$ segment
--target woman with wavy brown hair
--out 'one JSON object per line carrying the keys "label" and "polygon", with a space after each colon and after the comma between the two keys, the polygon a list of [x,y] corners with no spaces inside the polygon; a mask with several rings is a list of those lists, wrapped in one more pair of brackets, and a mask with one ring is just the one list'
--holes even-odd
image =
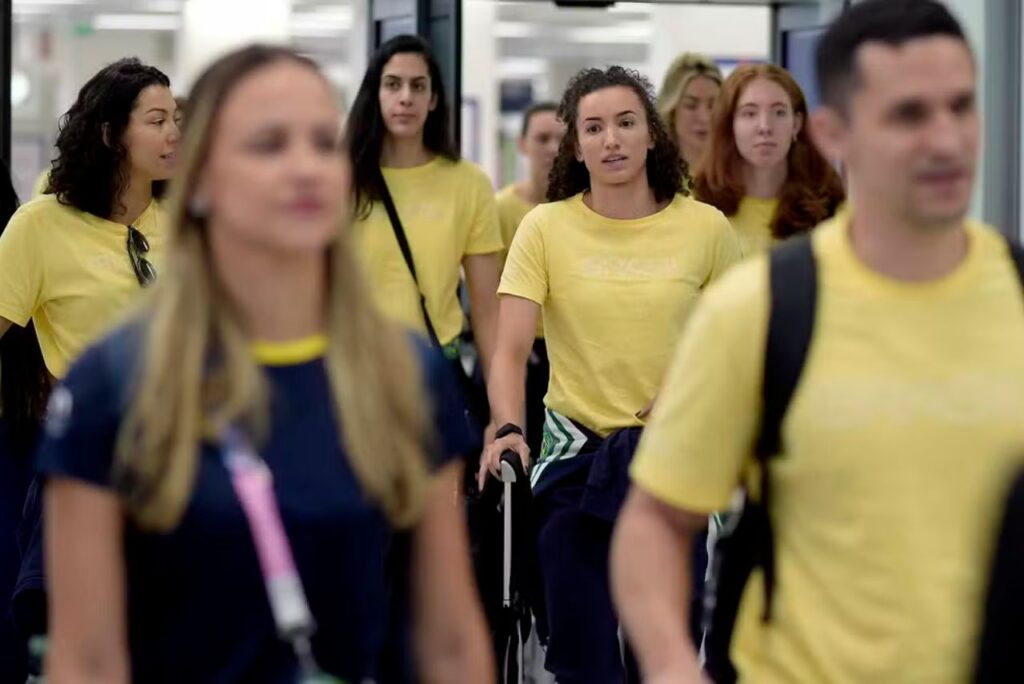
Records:
{"label": "woman with wavy brown hair", "polygon": [[454,499],[467,437],[447,366],[440,355],[384,319],[370,300],[345,229],[351,193],[349,164],[338,144],[340,117],[330,85],[314,63],[284,48],[254,46],[226,55],[208,68],[195,84],[181,172],[170,196],[167,265],[146,306],[131,321],[85,353],[52,395],[39,461],[46,478],[47,565],[51,575],[51,636],[48,671],[54,681],[266,682],[276,684],[321,681],[324,674],[349,681],[404,681],[389,655],[390,633],[402,644],[409,613],[420,681],[475,683],[493,677],[481,611],[473,594],[464,521]]}
{"label": "woman with wavy brown hair", "polygon": [[807,104],[801,88],[786,70],[771,64],[741,65],[727,78],[714,111],[710,146],[695,176],[694,191],[700,200],[715,206],[728,216],[739,236],[745,256],[764,250],[776,241],[807,231],[833,214],[845,197],[840,177],[812,143],[807,130]]}
{"label": "woman with wavy brown hair", "polygon": [[534,208],[522,221],[513,240],[500,284],[499,333],[488,389],[497,437],[486,449],[479,475],[481,482],[497,470],[500,454],[513,449],[528,466],[531,455],[523,434],[524,375],[539,318],[543,318],[551,366],[542,447],[530,474],[538,526],[538,552],[550,638],[545,666],[561,683],[617,684],[626,680],[608,578],[608,557],[612,529],[627,481],[626,470],[647,410],[659,388],[678,335],[702,290],[740,257],[737,241],[722,213],[681,193],[683,170],[678,150],[656,110],[650,84],[635,71],[617,67],[584,70],[570,81],[557,115],[568,126],[551,174],[547,203]]}

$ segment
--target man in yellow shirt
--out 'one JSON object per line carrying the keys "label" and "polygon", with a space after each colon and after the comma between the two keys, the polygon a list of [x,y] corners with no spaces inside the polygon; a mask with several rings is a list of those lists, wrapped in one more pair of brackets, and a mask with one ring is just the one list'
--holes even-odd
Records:
{"label": "man in yellow shirt", "polygon": [[[565,124],[557,119],[557,104],[552,102],[540,102],[529,107],[524,114],[521,135],[518,142],[520,151],[529,161],[529,173],[526,178],[499,191],[495,196],[504,248],[499,258],[503,267],[515,233],[526,214],[539,204],[547,201],[549,175],[565,132]],[[526,374],[526,426],[527,441],[532,453],[540,453],[544,419],[544,397],[547,391],[550,369],[542,322],[538,322],[537,333]]]}
{"label": "man in yellow shirt", "polygon": [[[781,449],[767,462],[774,561],[770,620],[763,620],[765,574],[758,567],[744,589],[729,651],[740,681],[762,683],[963,682],[971,676],[986,574],[998,516],[1024,441],[1024,297],[1004,239],[966,218],[980,142],[974,59],[960,25],[936,0],[865,0],[842,14],[818,43],[817,67],[824,107],[812,117],[816,137],[830,158],[842,158],[850,177],[851,209],[818,227],[810,238],[818,284],[813,334],[796,391],[781,424]],[[688,326],[632,468],[634,485],[615,536],[612,571],[616,603],[648,682],[699,682],[702,676],[685,628],[688,547],[710,513],[724,508],[754,466],[753,447],[761,419],[766,329],[769,320],[768,257],[758,257],[736,268],[706,294]]]}

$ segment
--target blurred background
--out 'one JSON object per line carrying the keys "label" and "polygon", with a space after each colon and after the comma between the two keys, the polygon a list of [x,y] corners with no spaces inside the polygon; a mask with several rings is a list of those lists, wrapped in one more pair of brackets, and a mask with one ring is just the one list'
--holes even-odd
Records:
{"label": "blurred background", "polygon": [[[336,87],[343,108],[353,100],[372,47],[400,32],[422,33],[431,39],[444,65],[463,153],[486,170],[497,188],[520,174],[515,146],[522,112],[531,102],[559,98],[569,78],[582,67],[620,64],[640,70],[657,89],[671,60],[684,51],[702,52],[727,71],[743,61],[774,61],[792,70],[814,104],[813,50],[823,25],[850,0],[612,2],[608,0],[225,0],[0,0],[0,68],[8,68],[7,93],[0,101],[0,153],[11,162],[19,194],[26,199],[37,176],[49,164],[59,116],[67,109],[81,85],[102,66],[122,56],[135,56],[168,72],[176,94],[185,95],[200,68],[221,51],[254,39],[291,45],[320,63]],[[986,136],[984,160],[972,213],[1016,234],[1020,232],[1022,89],[1022,22],[1020,0],[947,0],[966,26],[979,57]]]}

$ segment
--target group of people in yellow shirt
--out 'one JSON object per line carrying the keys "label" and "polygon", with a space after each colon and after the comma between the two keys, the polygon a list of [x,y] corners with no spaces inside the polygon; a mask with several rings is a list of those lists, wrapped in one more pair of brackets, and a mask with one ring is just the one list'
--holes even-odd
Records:
{"label": "group of people in yellow shirt", "polygon": [[[627,682],[631,663],[618,652],[618,622],[610,596],[607,560],[617,504],[603,520],[587,508],[598,475],[607,472],[612,444],[629,444],[621,455],[627,461],[634,443],[617,439],[642,427],[664,380],[677,341],[702,291],[743,257],[763,253],[773,242],[807,231],[832,214],[843,198],[841,179],[809,140],[807,107],[800,88],[785,70],[771,65],[740,66],[725,82],[712,62],[686,54],[672,66],[658,102],[638,75],[619,69],[586,71],[570,84],[559,109],[544,105],[526,113],[520,147],[531,160],[529,178],[498,193],[499,215],[509,248],[502,274],[498,340],[488,384],[493,421],[501,436],[486,452],[480,477],[510,447],[531,461],[548,644],[546,666],[560,682]],[[529,414],[538,401],[521,390],[524,367],[529,378],[538,343],[542,334],[552,362],[541,419]],[[613,476],[624,480],[624,468]]]}
{"label": "group of people in yellow shirt", "polygon": [[[967,218],[980,140],[976,64],[962,28],[946,7],[930,0],[870,0],[850,6],[827,28],[816,49],[817,78],[823,104],[814,114],[784,111],[786,85],[753,78],[744,88],[724,86],[719,111],[736,108],[712,135],[736,135],[736,154],[765,159],[778,147],[764,137],[746,137],[760,114],[752,104],[760,98],[769,115],[794,137],[798,156],[802,130],[809,126],[827,158],[842,162],[849,201],[809,237],[817,290],[810,303],[813,326],[802,370],[780,425],[780,449],[764,464],[755,455],[766,403],[768,326],[777,305],[773,274],[779,254],[748,260],[708,290],[687,325],[631,468],[633,488],[618,522],[611,558],[615,602],[647,682],[700,682],[702,657],[687,634],[688,550],[712,512],[726,509],[741,486],[755,502],[767,490],[774,556],[760,561],[742,595],[729,653],[741,682],[971,682],[976,665],[990,561],[1007,492],[1024,460],[1024,357],[1024,298],[1012,250],[998,233]],[[764,239],[742,224],[770,213],[763,201],[779,188],[770,233],[782,238],[827,216],[842,197],[830,173],[814,161],[799,185],[749,167],[742,183],[723,183],[736,159],[712,155],[699,166],[694,190],[737,218],[736,230],[752,246]],[[1021,674],[1006,646],[1020,638],[1019,631],[1002,635],[1001,669],[991,681],[1017,681]]]}
{"label": "group of people in yellow shirt", "polygon": [[[782,450],[770,474],[776,555],[771,620],[764,620],[763,575],[757,570],[744,593],[730,652],[742,681],[964,681],[974,668],[995,529],[1015,470],[1024,465],[1023,403],[1021,285],[1004,241],[995,231],[965,219],[977,156],[976,76],[969,46],[958,23],[940,3],[865,2],[840,16],[822,39],[817,61],[824,106],[813,118],[793,77],[771,65],[740,66],[725,81],[704,59],[685,54],[670,72],[658,104],[665,126],[653,114],[649,92],[616,69],[585,72],[570,84],[558,112],[568,131],[549,178],[548,201],[522,217],[502,272],[498,342],[488,386],[499,437],[486,451],[482,470],[495,471],[500,454],[510,448],[531,461],[548,634],[547,667],[560,682],[629,682],[632,662],[615,648],[619,617],[646,682],[698,682],[701,659],[686,626],[691,547],[710,515],[728,508],[737,490],[755,481],[754,441],[762,418],[761,388],[770,302],[767,252],[775,243],[809,232],[819,280],[812,346],[782,428]],[[541,451],[529,450],[522,437],[522,373],[536,321],[540,320],[552,361]],[[624,433],[645,424],[631,472],[634,486],[621,516],[602,516],[595,504],[619,450],[636,446]],[[660,145],[672,136],[691,174],[691,197],[659,195],[659,183],[672,173],[660,164]],[[499,195],[509,209],[529,196],[522,185]],[[841,161],[852,196],[845,206],[844,185],[829,159]],[[616,601],[601,593],[611,584]]]}
{"label": "group of people in yellow shirt", "polygon": [[[166,75],[131,58],[115,62],[89,80],[61,122],[56,157],[43,195],[18,209],[0,239],[0,334],[33,320],[48,374],[56,380],[36,461],[43,483],[45,539],[35,534],[21,562],[50,604],[35,630],[50,632],[46,670],[55,681],[213,681],[318,681],[323,674],[352,681],[486,681],[493,666],[472,581],[464,523],[451,498],[471,444],[445,358],[392,322],[406,317],[419,332],[428,328],[380,198],[390,189],[412,246],[439,346],[447,347],[463,329],[456,289],[464,267],[482,358],[490,359],[501,241],[491,186],[482,172],[453,153],[440,70],[426,41],[402,35],[382,47],[367,74],[345,130],[327,79],[313,62],[285,48],[249,46],[221,57],[197,79],[185,137]],[[411,551],[397,561],[383,553],[407,530]],[[290,578],[286,612],[280,612],[280,572]],[[165,183],[173,178],[173,192],[161,202]]]}
{"label": "group of people in yellow shirt", "polygon": [[[765,620],[758,573],[744,592],[730,652],[743,682],[963,681],[973,662],[988,557],[1004,491],[1024,448],[1024,300],[1003,239],[965,218],[979,146],[975,64],[959,23],[933,0],[866,0],[840,14],[820,43],[817,64],[824,107],[812,114],[794,78],[773,65],[741,65],[725,79],[709,60],[686,54],[674,64],[657,99],[645,78],[625,68],[586,69],[571,80],[560,103],[535,105],[525,116],[519,148],[529,160],[529,176],[496,194],[482,170],[457,156],[451,139],[443,80],[427,44],[413,36],[393,39],[374,58],[347,122],[342,156],[316,67],[287,51],[241,51],[212,65],[183,143],[167,76],[132,59],[114,63],[86,85],[63,121],[46,194],[19,209],[0,238],[0,333],[33,320],[47,371],[58,382],[42,447],[53,579],[51,668],[73,679],[91,667],[110,673],[154,671],[157,650],[132,636],[144,623],[129,604],[113,622],[79,596],[120,597],[165,556],[164,542],[199,553],[194,516],[219,525],[230,500],[232,534],[261,545],[257,523],[247,527],[229,485],[239,461],[217,456],[218,437],[249,431],[278,480],[279,509],[315,621],[282,632],[277,666],[357,679],[381,676],[383,599],[367,588],[366,641],[343,658],[321,639],[302,645],[318,623],[329,636],[345,614],[309,560],[352,530],[414,530],[411,578],[417,671],[424,680],[486,682],[493,667],[470,577],[465,531],[450,502],[470,436],[434,357],[459,366],[465,319],[459,291],[464,282],[490,411],[476,481],[482,489],[510,449],[528,466],[534,496],[548,669],[561,683],[700,682],[699,640],[687,626],[691,544],[752,478],[769,315],[769,250],[781,240],[811,240],[818,282],[812,342],[771,472],[776,588],[771,619]],[[351,507],[312,520],[293,487],[302,464],[283,459],[275,431],[305,439],[332,459],[340,443]],[[175,666],[180,680],[252,672],[260,648],[225,622],[221,647]],[[311,386],[329,398],[330,410],[303,429],[301,397]],[[91,408],[95,388],[131,386],[138,403]],[[139,326],[144,332],[120,368],[108,363],[116,342]],[[418,332],[433,350],[401,342],[386,320]],[[169,383],[165,416],[155,387],[121,381],[137,377]],[[216,625],[182,620],[168,643]],[[80,355],[127,315],[130,322],[74,365]],[[275,643],[276,611],[265,611],[262,639]],[[295,189],[279,206],[268,202],[275,186]],[[842,162],[851,199],[844,205],[844,185],[829,160]],[[179,184],[166,207],[159,200],[170,178]],[[90,523],[98,543],[73,544]],[[373,567],[354,563],[343,570],[367,578]],[[325,199],[327,188],[353,199],[342,205]]]}

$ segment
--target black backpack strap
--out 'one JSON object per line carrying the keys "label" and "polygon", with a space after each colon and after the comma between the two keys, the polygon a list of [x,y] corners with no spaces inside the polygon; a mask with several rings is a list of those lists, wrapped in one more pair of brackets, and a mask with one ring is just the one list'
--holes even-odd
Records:
{"label": "black backpack strap", "polygon": [[394,234],[410,274],[416,286],[421,310],[429,338],[432,344],[438,348],[442,347],[428,311],[425,297],[419,283],[412,252],[394,202],[382,173],[379,177],[381,198],[393,229]]}
{"label": "black backpack strap", "polygon": [[770,284],[771,300],[764,366],[762,394],[763,410],[760,431],[755,444],[755,455],[760,466],[761,505],[765,516],[765,537],[760,544],[760,563],[764,572],[765,600],[764,621],[770,619],[775,580],[775,564],[774,541],[769,518],[771,489],[768,465],[770,459],[782,451],[781,426],[801,376],[813,333],[817,299],[817,271],[810,235],[788,240],[770,253]]}
{"label": "black backpack strap", "polygon": [[781,450],[781,424],[797,386],[809,348],[814,325],[817,296],[817,272],[810,236],[790,239],[770,253],[770,280],[771,300],[762,389],[763,415],[755,450],[758,461],[765,462]]}
{"label": "black backpack strap", "polygon": [[1024,286],[1024,247],[1018,242],[1009,238],[1007,241],[1009,251],[1014,267],[1023,288]]}

